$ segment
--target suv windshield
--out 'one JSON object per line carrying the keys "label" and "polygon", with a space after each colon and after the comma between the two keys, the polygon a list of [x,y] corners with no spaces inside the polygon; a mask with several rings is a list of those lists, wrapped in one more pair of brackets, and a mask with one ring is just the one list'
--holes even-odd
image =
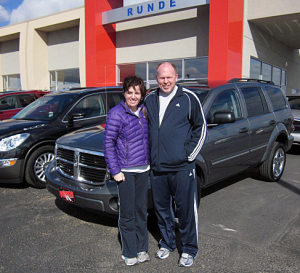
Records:
{"label": "suv windshield", "polygon": [[14,119],[33,120],[46,121],[50,121],[54,119],[62,113],[70,104],[75,98],[78,94],[73,94],[68,94],[52,95],[46,95],[27,106],[13,117]]}
{"label": "suv windshield", "polygon": [[193,87],[189,87],[188,89],[192,90],[198,97],[200,99],[201,103],[203,103],[209,91],[208,89],[206,90],[205,90],[201,88]]}

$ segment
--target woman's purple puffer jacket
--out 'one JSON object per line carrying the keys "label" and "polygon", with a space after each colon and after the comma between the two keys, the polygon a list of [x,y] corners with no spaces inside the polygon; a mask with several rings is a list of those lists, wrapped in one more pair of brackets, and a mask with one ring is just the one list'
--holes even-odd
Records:
{"label": "woman's purple puffer jacket", "polygon": [[[121,168],[141,166],[149,164],[149,155],[148,132],[148,124],[145,116],[142,110],[139,113],[140,118],[133,114],[123,100],[121,103],[110,110],[107,116],[106,127],[104,141],[104,153],[107,166],[112,175],[115,175],[121,172]],[[141,108],[145,107],[142,103]]]}

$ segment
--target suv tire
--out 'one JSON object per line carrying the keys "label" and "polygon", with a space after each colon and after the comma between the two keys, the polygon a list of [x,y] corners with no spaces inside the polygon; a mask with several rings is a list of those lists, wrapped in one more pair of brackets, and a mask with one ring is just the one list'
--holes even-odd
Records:
{"label": "suv tire", "polygon": [[286,150],[285,146],[281,143],[276,141],[273,145],[272,149],[269,156],[265,162],[261,165],[259,169],[259,173],[262,179],[269,182],[274,182],[278,181],[281,177],[283,173],[285,167],[286,159]]}
{"label": "suv tire", "polygon": [[39,148],[34,151],[30,156],[27,162],[25,172],[25,178],[28,184],[29,184],[37,188],[46,188],[45,171],[48,164],[48,163],[54,159],[54,147],[50,145],[46,145]]}

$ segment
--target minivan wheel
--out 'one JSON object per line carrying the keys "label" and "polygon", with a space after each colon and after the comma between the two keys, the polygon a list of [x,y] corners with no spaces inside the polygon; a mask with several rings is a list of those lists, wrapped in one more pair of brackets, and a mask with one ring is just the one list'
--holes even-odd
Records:
{"label": "minivan wheel", "polygon": [[285,167],[286,159],[286,150],[285,146],[281,143],[276,141],[273,145],[271,152],[267,160],[260,166],[259,171],[261,178],[266,181],[273,182],[278,181],[281,177],[283,173]]}
{"label": "minivan wheel", "polygon": [[27,162],[25,172],[25,178],[28,184],[29,184],[34,187],[39,188],[45,188],[46,186],[45,171],[50,161],[54,160],[54,147],[50,145],[46,145],[39,148],[34,151],[30,156]]}

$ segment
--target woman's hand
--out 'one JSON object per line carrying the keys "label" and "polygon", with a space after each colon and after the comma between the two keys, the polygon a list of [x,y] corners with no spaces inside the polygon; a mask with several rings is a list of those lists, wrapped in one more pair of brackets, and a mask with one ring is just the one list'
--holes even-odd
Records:
{"label": "woman's hand", "polygon": [[123,173],[121,172],[119,173],[114,176],[113,175],[114,180],[118,182],[125,181],[125,177]]}

